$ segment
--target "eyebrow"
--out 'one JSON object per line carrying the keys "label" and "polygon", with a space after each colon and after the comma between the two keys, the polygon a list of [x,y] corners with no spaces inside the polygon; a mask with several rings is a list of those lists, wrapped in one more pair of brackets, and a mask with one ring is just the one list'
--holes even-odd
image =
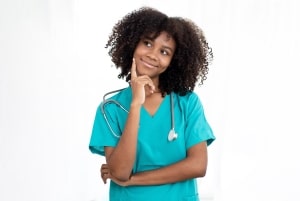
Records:
{"label": "eyebrow", "polygon": [[[153,41],[155,40],[155,38],[148,36],[144,36],[140,39],[147,39]],[[174,51],[171,47],[167,46],[163,46],[165,45],[161,46],[164,48],[162,49],[167,49],[173,53]],[[167,38],[170,39],[171,39],[171,37]]]}
{"label": "eyebrow", "polygon": [[173,49],[167,46],[163,46],[164,49],[167,49],[173,53],[175,51]]}

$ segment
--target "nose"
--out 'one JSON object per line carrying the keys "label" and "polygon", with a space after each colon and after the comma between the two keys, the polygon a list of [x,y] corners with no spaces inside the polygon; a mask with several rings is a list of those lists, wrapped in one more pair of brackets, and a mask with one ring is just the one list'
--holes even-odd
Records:
{"label": "nose", "polygon": [[158,56],[159,50],[155,49],[150,50],[147,54],[147,56],[149,59],[157,61],[158,57],[157,54]]}

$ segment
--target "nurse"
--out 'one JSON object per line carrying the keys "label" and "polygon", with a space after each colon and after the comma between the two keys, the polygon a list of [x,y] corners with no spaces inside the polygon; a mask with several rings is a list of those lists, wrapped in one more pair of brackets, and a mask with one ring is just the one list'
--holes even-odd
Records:
{"label": "nurse", "polygon": [[[170,17],[155,9],[148,7],[142,7],[126,15],[115,25],[106,45],[113,62],[120,71],[119,78],[125,79],[130,85],[110,98],[118,102],[128,111],[128,113],[121,109],[115,104],[100,105],[97,109],[89,145],[90,152],[105,156],[107,164],[102,164],[100,171],[103,182],[110,180],[110,190],[109,195],[110,201],[141,201],[154,200],[158,201],[175,200],[185,200],[194,201],[199,200],[196,178],[205,176],[207,165],[207,148],[215,139],[211,128],[205,117],[204,110],[198,95],[193,91],[197,83],[201,86],[206,78],[209,63],[213,56],[210,48],[201,29],[190,20],[178,17]],[[177,138],[168,139],[170,129],[174,126]],[[108,124],[101,111],[101,106],[105,110]],[[119,136],[113,135],[112,130]]]}

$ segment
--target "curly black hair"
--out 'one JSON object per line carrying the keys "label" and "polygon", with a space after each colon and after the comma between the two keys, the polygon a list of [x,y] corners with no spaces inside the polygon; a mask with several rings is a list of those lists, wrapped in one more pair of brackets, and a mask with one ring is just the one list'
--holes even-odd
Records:
{"label": "curly black hair", "polygon": [[180,17],[169,17],[165,14],[151,7],[142,7],[133,11],[125,16],[115,24],[105,47],[109,49],[108,53],[116,67],[121,69],[121,73],[117,76],[121,79],[126,78],[126,82],[130,82],[130,70],[131,68],[133,55],[137,45],[142,37],[152,35],[155,39],[163,30],[173,37],[176,43],[176,49],[169,67],[159,76],[159,88],[163,96],[164,95],[173,92],[183,95],[194,90],[194,88],[199,79],[200,79],[199,85],[202,85],[204,80],[206,80],[209,68],[208,67],[213,57],[212,49],[209,47],[202,30],[191,20]]}

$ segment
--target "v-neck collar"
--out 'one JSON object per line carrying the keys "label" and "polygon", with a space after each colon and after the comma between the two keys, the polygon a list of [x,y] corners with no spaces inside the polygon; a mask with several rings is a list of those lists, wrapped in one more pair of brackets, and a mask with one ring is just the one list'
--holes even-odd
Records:
{"label": "v-neck collar", "polygon": [[170,102],[170,95],[166,95],[163,99],[159,105],[157,109],[152,116],[148,111],[144,106],[143,104],[142,106],[142,110],[146,113],[144,114],[148,114],[146,115],[152,118],[155,118],[157,115],[158,117],[158,115],[162,109],[164,105],[168,103],[169,100]]}

